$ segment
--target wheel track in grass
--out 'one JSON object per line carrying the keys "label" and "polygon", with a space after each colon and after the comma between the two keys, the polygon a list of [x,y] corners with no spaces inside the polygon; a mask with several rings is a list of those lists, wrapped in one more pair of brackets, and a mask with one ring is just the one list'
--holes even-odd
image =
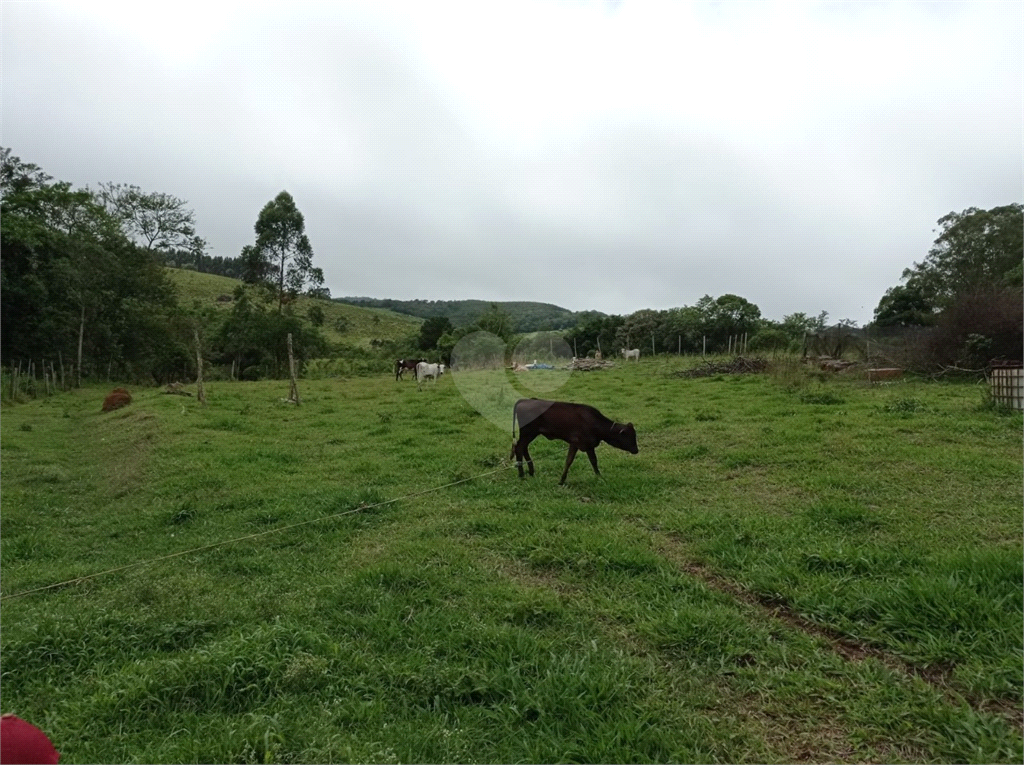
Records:
{"label": "wheel track in grass", "polygon": [[[827,626],[812,621],[800,615],[781,598],[756,594],[689,557],[680,542],[671,535],[639,518],[630,518],[623,521],[643,528],[651,534],[651,543],[655,552],[688,575],[699,580],[711,590],[723,593],[753,608],[767,618],[777,620],[791,629],[819,638],[834,652],[852,663],[874,659],[894,673],[908,677],[916,677],[941,694],[946,702],[954,706],[965,704],[978,712],[998,716],[1019,733],[1024,733],[1024,715],[1019,707],[1009,700],[978,699],[955,688],[951,682],[954,666],[923,667],[907,661],[893,653],[853,638]],[[533,586],[553,590],[561,597],[568,597],[576,592],[576,588],[557,577],[538,574],[520,561],[512,565],[507,560],[496,567],[501,574]],[[635,644],[635,636],[627,641]]]}
{"label": "wheel track in grass", "polygon": [[[717,696],[721,702],[714,710],[718,718],[731,718],[737,726],[744,727],[744,721],[756,720],[758,724],[749,731],[754,735],[763,734],[762,743],[781,762],[813,763],[818,762],[852,762],[857,760],[855,746],[841,723],[831,718],[801,727],[798,722],[761,703],[758,698],[735,691],[727,683],[717,686]],[[492,552],[490,556],[494,572],[527,587],[551,591],[564,601],[573,601],[585,594],[584,589],[549,572],[533,570],[528,562]],[[629,654],[656,662],[666,674],[680,673],[679,661],[635,633],[629,626],[604,614],[595,614],[592,619],[605,637],[624,647]],[[881,754],[879,761],[925,761],[928,752],[910,746],[901,746],[892,741],[882,740],[870,745]],[[891,756],[898,750],[902,750],[899,757]]]}
{"label": "wheel track in grass", "polygon": [[678,541],[658,528],[645,525],[640,519],[628,519],[631,523],[641,525],[652,533],[652,541],[656,552],[689,575],[698,579],[711,589],[728,594],[762,612],[766,617],[775,619],[794,629],[821,639],[846,660],[853,662],[875,659],[891,670],[909,676],[917,677],[942,694],[951,705],[966,704],[976,711],[999,716],[1018,732],[1024,732],[1024,713],[1013,702],[977,698],[956,689],[951,682],[955,666],[921,667],[890,652],[851,637],[827,626],[812,621],[800,615],[781,597],[756,594],[746,589],[736,582],[716,573],[706,566],[689,558]]}

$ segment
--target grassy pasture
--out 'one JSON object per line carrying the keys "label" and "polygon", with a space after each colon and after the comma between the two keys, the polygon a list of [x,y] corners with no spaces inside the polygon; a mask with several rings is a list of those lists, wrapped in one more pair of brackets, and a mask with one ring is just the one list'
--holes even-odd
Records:
{"label": "grassy pasture", "polygon": [[[325,320],[321,329],[328,342],[335,343],[341,342],[369,349],[373,340],[398,340],[418,333],[422,319],[383,309],[359,307],[323,299],[314,299],[304,295],[296,298],[293,308],[297,315],[306,316],[313,305],[318,305],[323,311]],[[166,268],[166,272],[176,289],[180,303],[185,306],[214,307],[225,312],[230,310],[232,302],[219,303],[217,299],[221,295],[233,296],[234,289],[242,283],[238,280],[214,274],[201,273],[187,269]],[[341,317],[348,324],[344,332],[337,331],[336,324]]]}
{"label": "grassy pasture", "polygon": [[[507,461],[511,439],[467,405],[449,376],[422,390],[389,376],[303,381],[301,408],[282,403],[287,382],[208,383],[209,404],[139,388],[131,407],[101,415],[102,388],[91,388],[3,408],[0,426],[2,469],[0,647],[2,706],[45,728],[67,762],[652,762],[1020,762],[1022,758],[1022,417],[984,408],[979,385],[908,382],[872,387],[849,377],[819,381],[794,368],[774,375],[681,379],[668,375],[686,360],[646,360],[573,377],[556,398],[586,402],[638,428],[639,455],[599,448],[600,479],[581,457],[558,488],[566,444],[538,439],[531,448],[539,475],[521,482]],[[21,598],[18,592],[140,562],[148,563]]]}

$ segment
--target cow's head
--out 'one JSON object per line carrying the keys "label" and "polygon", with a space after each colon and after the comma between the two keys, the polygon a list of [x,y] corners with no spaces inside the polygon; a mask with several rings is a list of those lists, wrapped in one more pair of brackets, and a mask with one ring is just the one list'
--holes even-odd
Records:
{"label": "cow's head", "polygon": [[635,428],[631,422],[624,425],[619,423],[613,423],[609,436],[604,441],[615,447],[633,454],[638,454],[638,449]]}

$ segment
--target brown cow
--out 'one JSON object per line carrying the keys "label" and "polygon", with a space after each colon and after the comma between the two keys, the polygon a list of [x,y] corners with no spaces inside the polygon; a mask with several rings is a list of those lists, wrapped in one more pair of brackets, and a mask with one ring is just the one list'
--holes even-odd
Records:
{"label": "brown cow", "polygon": [[[587,405],[534,399],[520,399],[515,405],[513,415],[513,448],[510,458],[515,457],[520,478],[524,477],[522,461],[526,459],[530,475],[534,475],[534,466],[528,450],[529,444],[541,434],[550,440],[559,439],[569,443],[569,450],[559,485],[563,484],[578,451],[585,451],[596,474],[600,476],[595,450],[601,441],[633,454],[638,453],[635,429],[632,423],[622,424],[614,422],[603,415],[595,408]],[[520,426],[520,438],[515,441],[515,427],[517,418]]]}
{"label": "brown cow", "polygon": [[417,364],[426,360],[424,359],[400,359],[395,361],[395,377],[396,381],[401,379],[405,371],[411,371],[415,372]]}

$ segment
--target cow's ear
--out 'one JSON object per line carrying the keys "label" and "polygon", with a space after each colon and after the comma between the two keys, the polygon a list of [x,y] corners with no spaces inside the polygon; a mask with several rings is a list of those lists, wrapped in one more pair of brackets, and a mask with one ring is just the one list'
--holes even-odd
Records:
{"label": "cow's ear", "polygon": [[625,427],[628,430],[633,430],[634,428],[633,424],[630,422],[631,423],[627,423]]}

